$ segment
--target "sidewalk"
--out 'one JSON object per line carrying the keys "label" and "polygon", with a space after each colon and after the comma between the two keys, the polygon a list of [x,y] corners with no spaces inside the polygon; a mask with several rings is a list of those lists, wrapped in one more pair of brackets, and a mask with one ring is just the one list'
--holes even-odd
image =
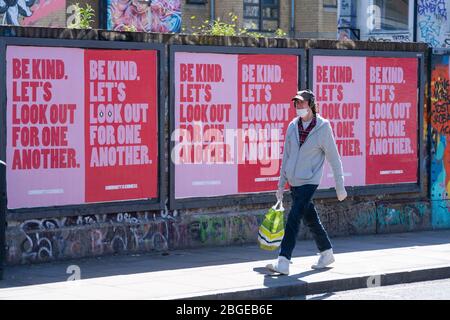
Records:
{"label": "sidewalk", "polygon": [[[332,268],[320,271],[311,270],[310,266],[317,260],[315,244],[312,240],[297,242],[292,261],[290,276],[272,276],[263,267],[275,258],[278,253],[264,251],[253,245],[170,251],[168,255],[157,253],[84,259],[33,265],[5,267],[4,280],[0,281],[0,299],[209,299],[262,299],[277,298],[290,295],[317,294],[335,291],[364,288],[370,285],[386,285],[446,278],[450,278],[450,230],[362,236],[332,239],[336,260]],[[81,280],[67,281],[71,273],[65,273],[69,265],[78,265],[81,271]]]}

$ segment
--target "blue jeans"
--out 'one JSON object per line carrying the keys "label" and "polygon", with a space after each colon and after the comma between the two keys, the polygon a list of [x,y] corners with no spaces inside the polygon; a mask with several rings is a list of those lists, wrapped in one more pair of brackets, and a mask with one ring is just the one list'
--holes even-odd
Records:
{"label": "blue jeans", "polygon": [[285,234],[281,244],[280,256],[283,256],[290,260],[293,250],[295,246],[301,220],[303,219],[304,224],[308,227],[316,243],[318,250],[321,252],[332,248],[332,246],[328,236],[323,226],[320,221],[318,214],[312,202],[312,198],[318,186],[319,185],[304,185],[297,187],[291,187],[292,201],[293,199],[291,210],[288,217],[285,229]]}

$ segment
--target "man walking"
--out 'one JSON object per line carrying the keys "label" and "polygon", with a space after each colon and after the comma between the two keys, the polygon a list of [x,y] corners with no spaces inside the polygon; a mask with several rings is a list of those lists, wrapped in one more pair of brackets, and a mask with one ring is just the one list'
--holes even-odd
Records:
{"label": "man walking", "polygon": [[282,200],[286,182],[289,183],[293,201],[291,210],[288,216],[284,237],[282,241],[279,256],[277,261],[266,266],[269,270],[283,274],[289,274],[289,266],[292,253],[295,246],[301,220],[310,230],[320,253],[319,261],[311,267],[315,269],[323,269],[335,261],[330,240],[320,220],[312,200],[314,194],[321,180],[325,158],[329,163],[332,169],[335,181],[338,201],[343,201],[347,196],[344,184],[342,164],[333,135],[329,120],[323,118],[316,112],[315,95],[311,90],[298,91],[292,99],[297,115],[289,125],[286,134],[280,178],[276,195],[278,201]]}

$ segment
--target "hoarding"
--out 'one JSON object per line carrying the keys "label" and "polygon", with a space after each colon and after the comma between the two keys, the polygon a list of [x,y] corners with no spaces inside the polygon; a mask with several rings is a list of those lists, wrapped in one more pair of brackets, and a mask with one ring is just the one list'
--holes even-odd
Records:
{"label": "hoarding", "polygon": [[8,209],[25,208],[156,198],[158,182],[158,92],[157,52],[153,50],[107,50],[53,47],[11,46],[6,49],[7,131],[6,158],[8,163],[7,178]]}

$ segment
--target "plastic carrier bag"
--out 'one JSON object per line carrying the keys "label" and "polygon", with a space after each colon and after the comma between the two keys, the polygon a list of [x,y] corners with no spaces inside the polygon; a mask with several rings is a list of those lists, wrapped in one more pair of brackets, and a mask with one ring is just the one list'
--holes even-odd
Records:
{"label": "plastic carrier bag", "polygon": [[270,208],[265,217],[259,228],[258,237],[258,242],[261,249],[273,251],[279,247],[284,236],[284,208],[281,201],[279,201],[271,208]]}

